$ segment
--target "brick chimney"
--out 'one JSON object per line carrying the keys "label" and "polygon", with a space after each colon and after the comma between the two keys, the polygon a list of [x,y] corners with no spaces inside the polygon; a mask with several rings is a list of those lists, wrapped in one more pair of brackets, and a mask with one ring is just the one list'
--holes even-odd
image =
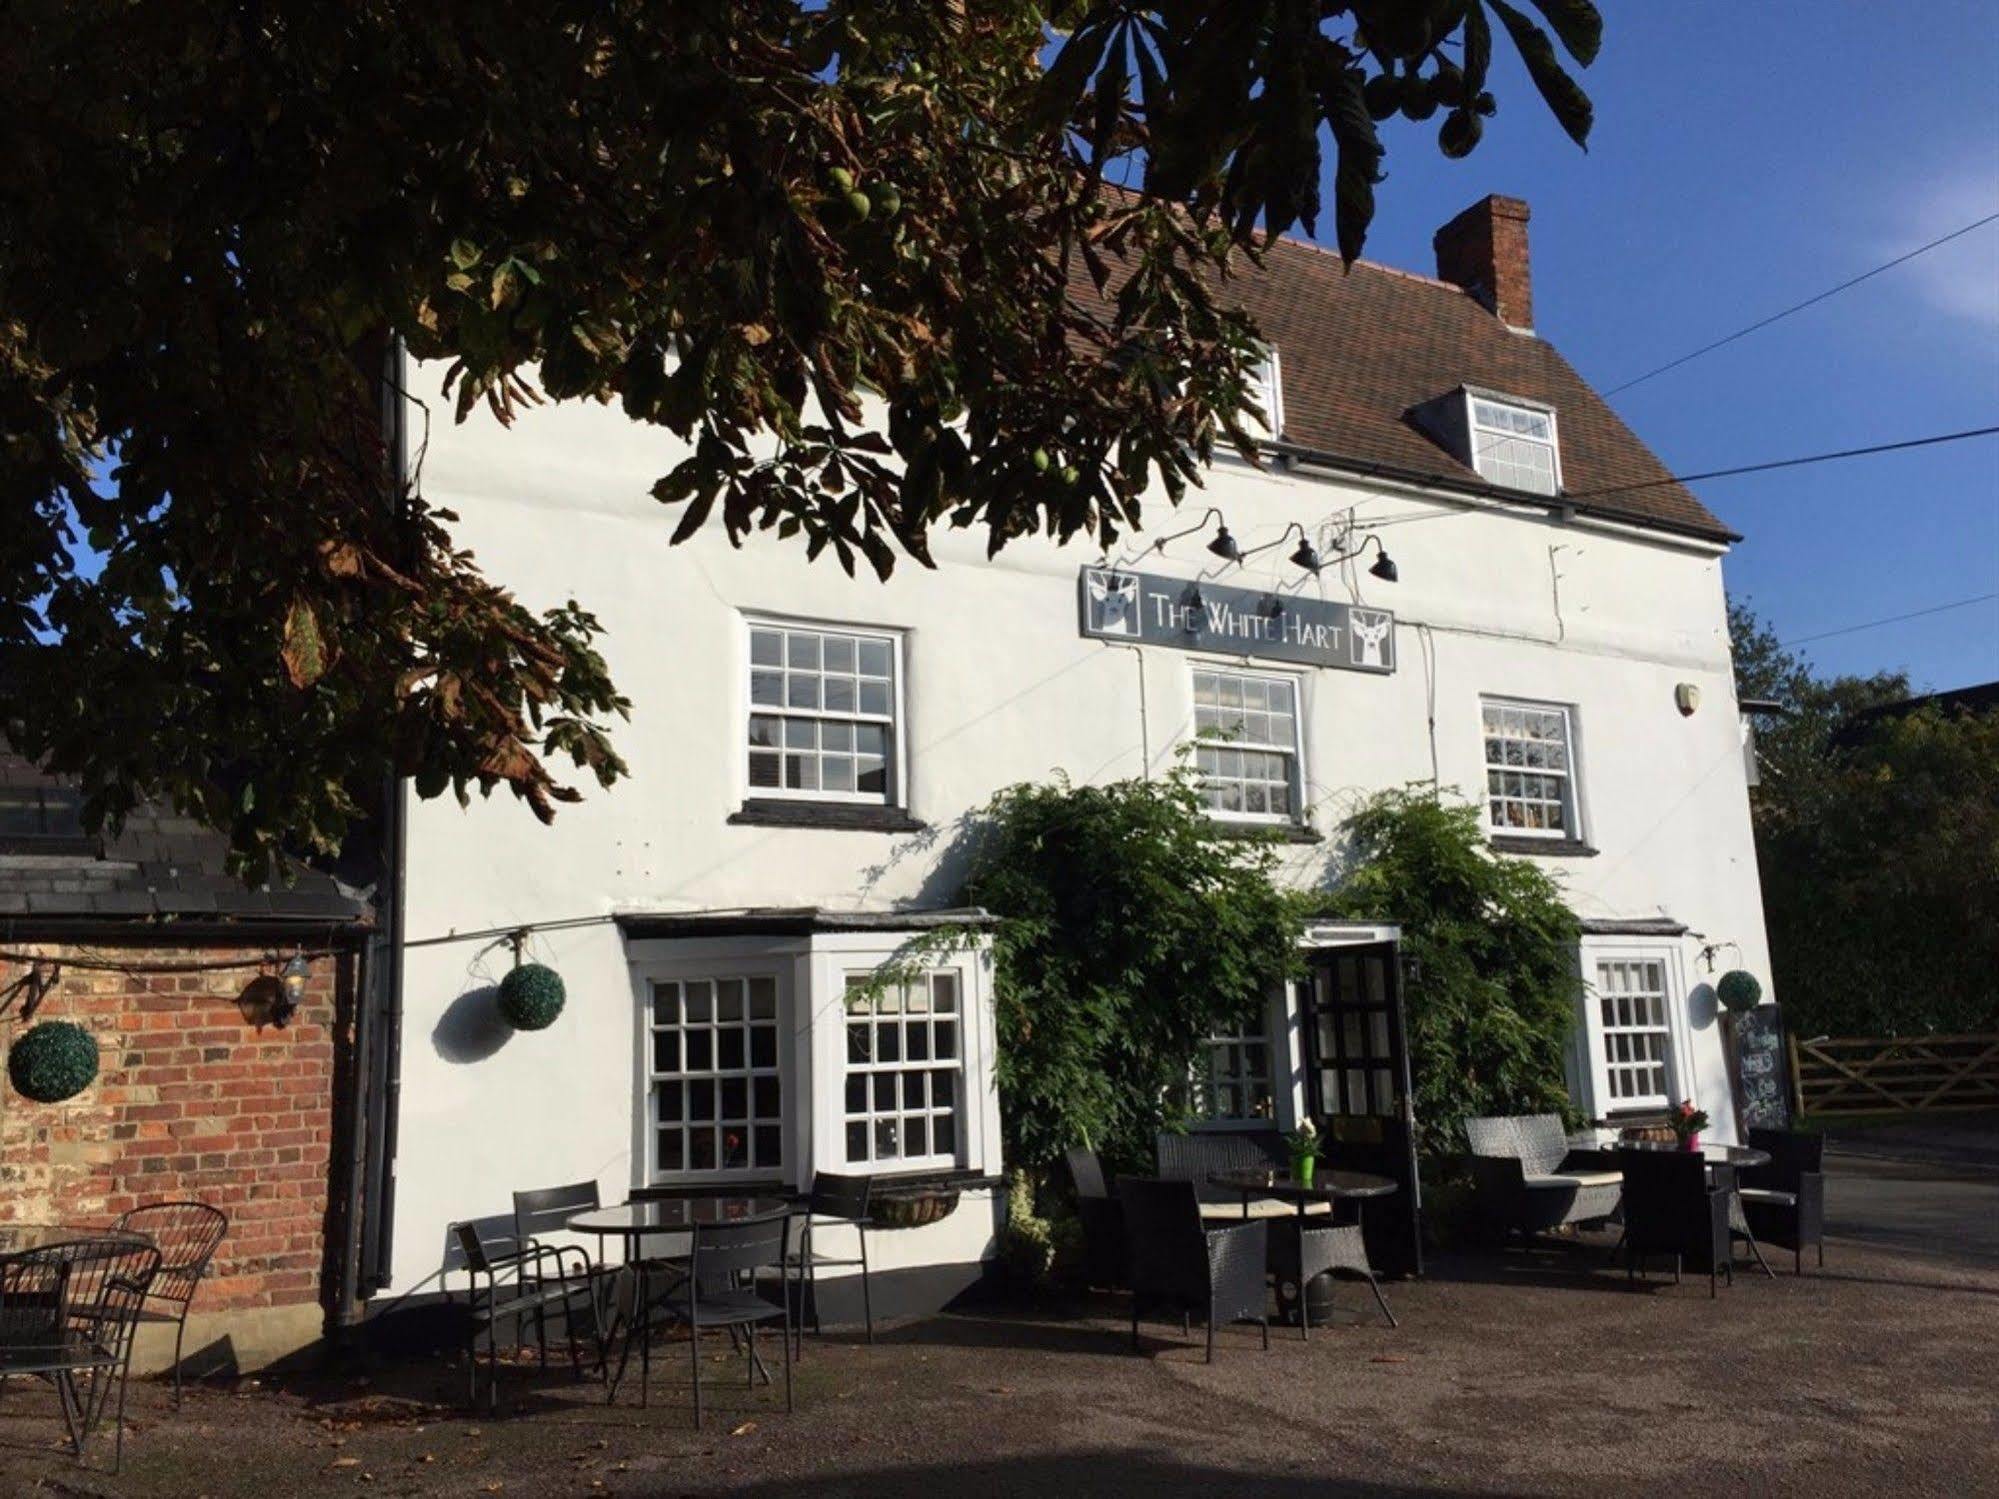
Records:
{"label": "brick chimney", "polygon": [[1512,329],[1533,331],[1530,260],[1528,238],[1529,206],[1520,199],[1492,195],[1471,206],[1437,231],[1433,238],[1439,278],[1465,288]]}

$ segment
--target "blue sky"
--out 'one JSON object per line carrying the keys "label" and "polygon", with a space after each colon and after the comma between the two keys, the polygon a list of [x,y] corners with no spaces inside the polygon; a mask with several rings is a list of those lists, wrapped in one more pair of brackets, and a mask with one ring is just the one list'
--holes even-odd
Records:
{"label": "blue sky", "polygon": [[[1606,46],[1582,79],[1598,106],[1590,152],[1582,154],[1560,133],[1500,38],[1499,111],[1471,158],[1450,163],[1433,146],[1437,122],[1385,126],[1389,157],[1368,258],[1428,272],[1433,229],[1487,191],[1529,200],[1537,326],[1603,390],[1999,208],[1999,9],[1979,0],[1781,5],[1680,0],[1670,5],[1606,5]],[[1761,332],[1612,398],[1614,406],[1677,473],[1999,423],[1999,224],[1993,224]],[[1999,438],[1697,485],[1704,502],[1746,538],[1727,562],[1727,578],[1788,640],[1999,590]],[[1943,688],[1999,678],[1999,600],[1813,644],[1802,649],[1825,672],[1907,668],[1918,687]]]}

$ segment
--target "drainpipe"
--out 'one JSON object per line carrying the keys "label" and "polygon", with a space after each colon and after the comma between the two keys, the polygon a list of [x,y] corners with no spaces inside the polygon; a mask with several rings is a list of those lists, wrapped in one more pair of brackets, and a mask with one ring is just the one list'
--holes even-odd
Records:
{"label": "drainpipe", "polygon": [[[365,1235],[360,1254],[358,1291],[363,1298],[389,1285],[394,1223],[394,1166],[399,1130],[400,1064],[403,1015],[403,947],[405,908],[406,826],[403,779],[392,771],[384,777],[382,793],[383,872],[377,895],[378,917],[369,967],[374,979],[367,997],[372,1042],[368,1055],[366,1151],[362,1185],[362,1219]],[[398,338],[388,352],[384,395],[395,501],[399,507],[409,482],[406,349]]]}

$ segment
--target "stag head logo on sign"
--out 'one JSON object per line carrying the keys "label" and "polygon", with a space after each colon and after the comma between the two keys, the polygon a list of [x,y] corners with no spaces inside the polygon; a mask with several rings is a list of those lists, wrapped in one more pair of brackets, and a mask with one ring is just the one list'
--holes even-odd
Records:
{"label": "stag head logo on sign", "polygon": [[1393,613],[1300,594],[1259,591],[1103,567],[1084,567],[1079,578],[1080,627],[1083,636],[1296,662],[1343,670],[1388,674],[1396,669]]}

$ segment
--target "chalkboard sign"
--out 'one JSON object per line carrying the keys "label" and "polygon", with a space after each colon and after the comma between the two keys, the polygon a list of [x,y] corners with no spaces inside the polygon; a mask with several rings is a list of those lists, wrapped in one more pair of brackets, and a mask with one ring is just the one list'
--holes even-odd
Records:
{"label": "chalkboard sign", "polygon": [[1745,1137],[1750,1127],[1788,1129],[1790,1121],[1787,1055],[1779,1006],[1773,1003],[1722,1016],[1730,1083],[1734,1098],[1738,1127]]}

